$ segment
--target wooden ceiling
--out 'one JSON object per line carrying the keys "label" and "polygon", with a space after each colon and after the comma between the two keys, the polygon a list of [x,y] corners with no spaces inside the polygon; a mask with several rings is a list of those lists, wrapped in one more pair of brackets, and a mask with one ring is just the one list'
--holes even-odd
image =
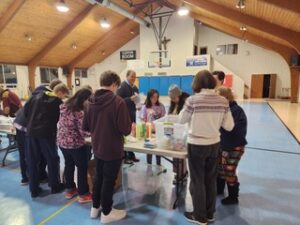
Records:
{"label": "wooden ceiling", "polygon": [[[139,25],[135,22],[128,19],[106,8],[90,5],[84,0],[65,0],[71,10],[67,13],[59,13],[55,7],[57,0],[0,0],[0,63],[24,64],[50,66],[64,66],[86,68],[104,59],[139,34]],[[300,52],[300,0],[246,0],[246,9],[240,10],[235,7],[238,0],[185,0],[191,9],[193,17],[214,28],[240,38],[250,37],[249,41],[271,48],[278,44],[279,49],[287,48],[285,52],[296,51]],[[113,25],[107,31],[99,26],[99,19],[105,15]],[[137,11],[122,0],[111,0],[132,12]],[[182,0],[167,0],[178,8],[181,4]],[[243,24],[247,26],[247,32],[240,31],[239,27]],[[131,0],[136,4],[146,2],[146,0]],[[25,35],[31,36],[33,41],[28,41]],[[76,49],[72,48],[73,43],[78,47]],[[129,31],[134,30],[134,35]],[[140,17],[144,15],[139,12]],[[166,2],[165,0],[159,2]]]}

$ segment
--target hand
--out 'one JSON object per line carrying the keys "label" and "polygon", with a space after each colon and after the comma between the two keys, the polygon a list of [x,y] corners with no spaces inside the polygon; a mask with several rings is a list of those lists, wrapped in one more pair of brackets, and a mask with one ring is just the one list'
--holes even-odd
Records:
{"label": "hand", "polygon": [[132,95],[130,98],[132,102],[133,100],[133,102],[137,99],[138,95]]}

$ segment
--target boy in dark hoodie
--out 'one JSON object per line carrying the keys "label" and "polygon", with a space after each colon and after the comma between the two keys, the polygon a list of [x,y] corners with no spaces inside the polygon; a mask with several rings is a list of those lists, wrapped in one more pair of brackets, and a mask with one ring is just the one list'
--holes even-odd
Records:
{"label": "boy in dark hoodie", "polygon": [[60,110],[59,107],[63,102],[62,101],[69,92],[67,87],[63,84],[57,84],[52,92],[42,92],[31,98],[24,107],[24,113],[28,122],[27,127],[28,142],[25,149],[27,158],[29,175],[29,180],[31,195],[33,198],[38,197],[41,191],[39,187],[38,172],[38,166],[40,162],[40,155],[42,154],[46,159],[48,167],[49,185],[53,194],[58,193],[64,190],[64,185],[60,182],[59,159],[56,142],[57,123],[59,119]]}
{"label": "boy in dark hoodie", "polygon": [[114,185],[121,166],[122,160],[124,153],[124,136],[130,135],[131,129],[131,122],[129,113],[125,101],[120,97],[115,94],[120,84],[120,77],[115,73],[111,71],[107,71],[101,74],[100,83],[101,88],[90,98],[86,107],[83,122],[83,129],[91,133],[93,150],[96,161],[96,173],[93,188],[93,205],[91,211],[91,217],[96,218],[100,212],[100,203],[102,208],[101,223],[107,223],[123,219],[126,215],[126,211],[112,208],[113,200]]}

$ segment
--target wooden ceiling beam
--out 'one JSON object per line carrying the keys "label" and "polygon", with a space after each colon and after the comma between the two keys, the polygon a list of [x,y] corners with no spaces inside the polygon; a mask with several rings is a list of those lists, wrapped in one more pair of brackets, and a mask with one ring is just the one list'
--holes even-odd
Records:
{"label": "wooden ceiling beam", "polygon": [[24,4],[26,0],[14,0],[9,6],[0,19],[0,34],[8,24],[13,18],[19,10],[23,4]]}
{"label": "wooden ceiling beam", "polygon": [[50,42],[46,44],[46,46],[42,49],[33,57],[29,60],[28,65],[38,65],[39,62],[56,46],[72,31],[86,18],[95,6],[96,5],[93,5],[89,4],[85,9],[76,16],[76,18],[75,18],[58,33]]}
{"label": "wooden ceiling beam", "polygon": [[300,37],[300,33],[280,26],[258,18],[250,15],[245,14],[233,9],[205,0],[185,0],[185,2],[205,10],[231,20],[239,22],[245,25],[270,34],[274,36],[282,39],[287,41],[296,49],[299,54],[300,52],[300,43],[299,41]]}
{"label": "wooden ceiling beam", "polygon": [[299,0],[260,0],[261,2],[265,2],[269,4],[271,4],[278,7],[283,8],[296,13],[300,14],[300,4]]}

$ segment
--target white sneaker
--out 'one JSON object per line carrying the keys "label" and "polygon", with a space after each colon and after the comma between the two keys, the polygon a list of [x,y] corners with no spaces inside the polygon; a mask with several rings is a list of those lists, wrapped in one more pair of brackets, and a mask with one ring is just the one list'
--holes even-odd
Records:
{"label": "white sneaker", "polygon": [[109,223],[120,220],[126,217],[127,214],[125,210],[120,210],[112,208],[111,212],[107,215],[103,215],[105,214],[101,213],[101,223],[104,224]]}
{"label": "white sneaker", "polygon": [[91,209],[90,216],[93,220],[94,219],[98,217],[100,213],[100,209],[101,211],[100,207],[98,208],[96,208],[92,207]]}

